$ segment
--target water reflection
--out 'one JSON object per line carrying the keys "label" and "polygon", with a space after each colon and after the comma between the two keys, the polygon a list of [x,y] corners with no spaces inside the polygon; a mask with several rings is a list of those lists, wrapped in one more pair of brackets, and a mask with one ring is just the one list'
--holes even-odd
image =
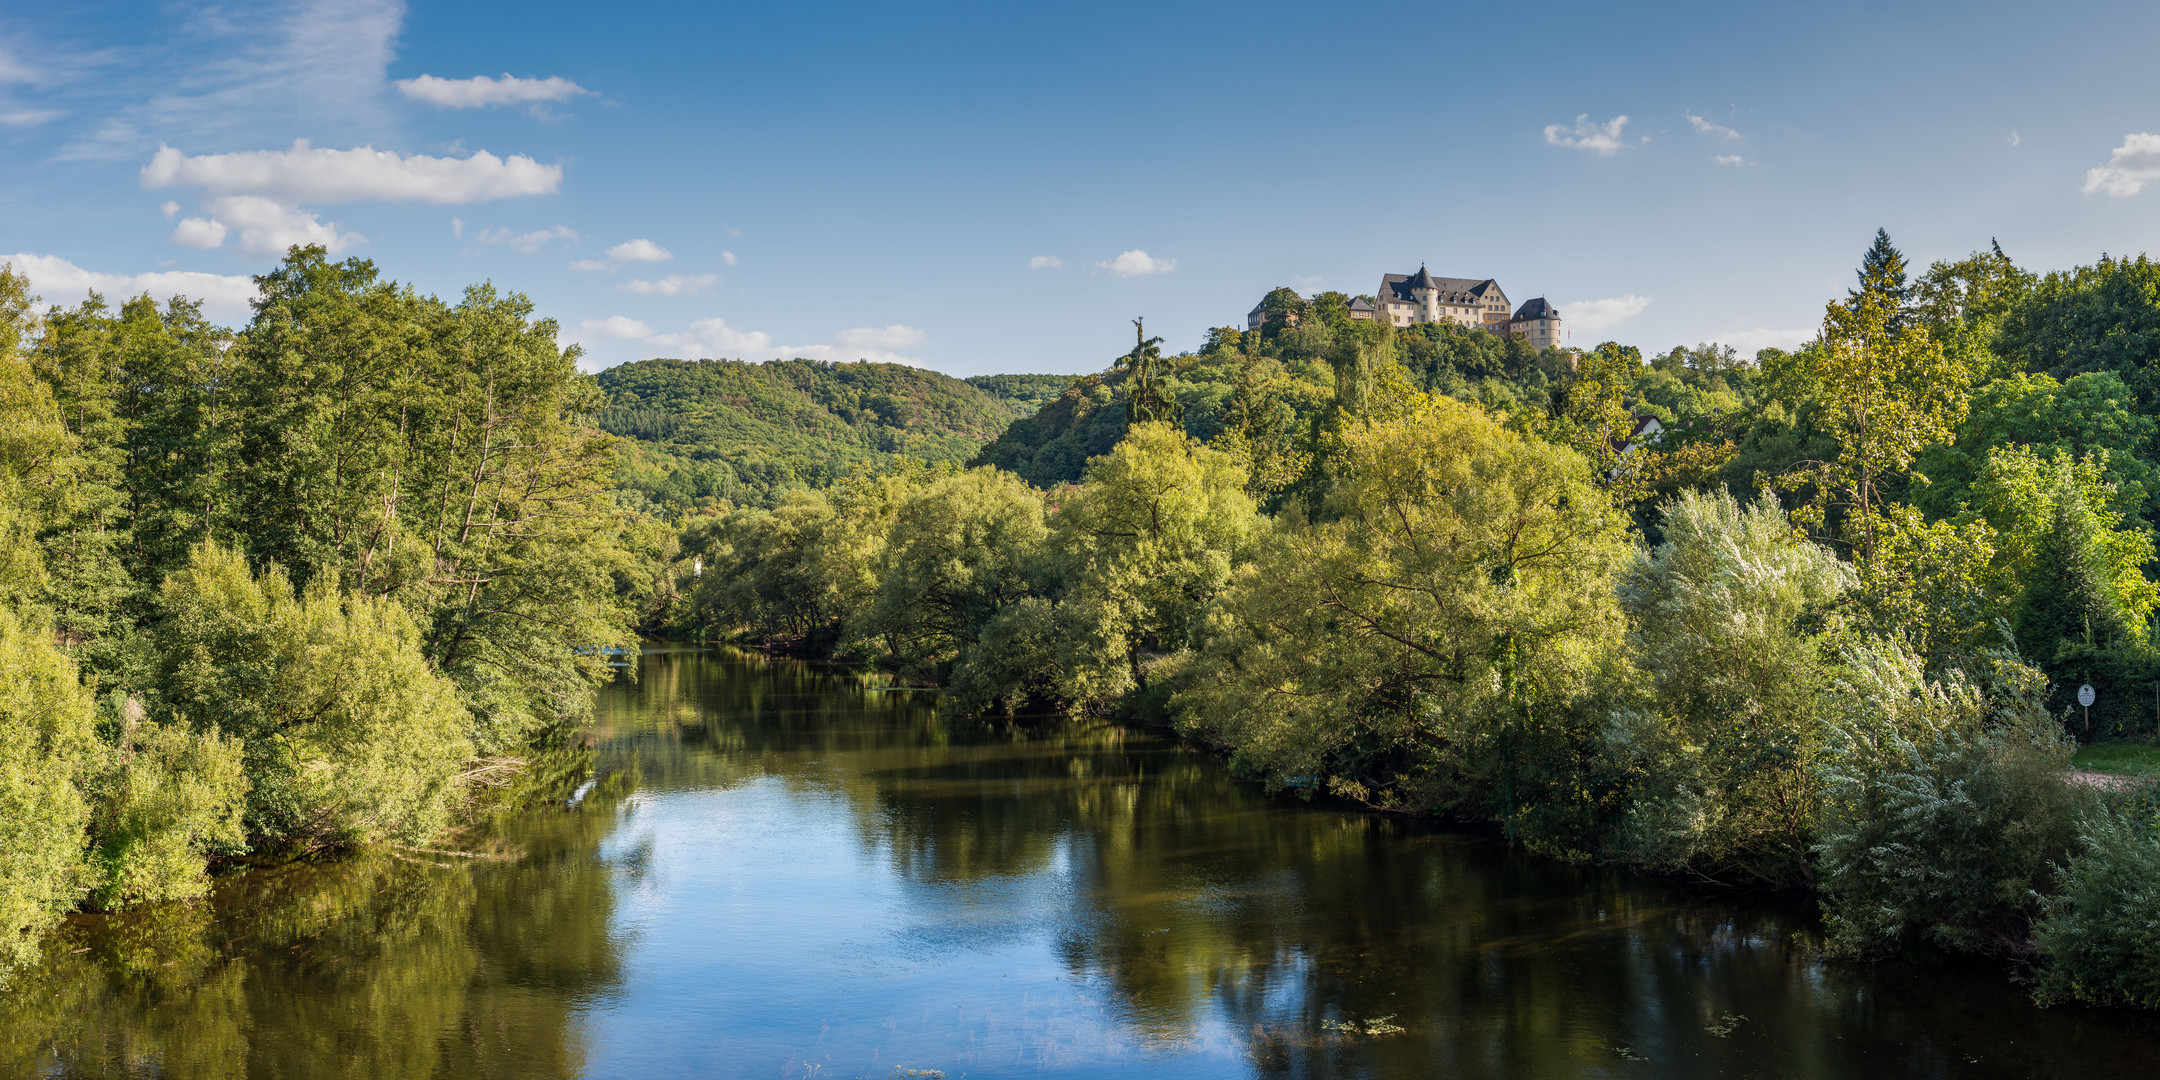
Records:
{"label": "water reflection", "polygon": [[660,1076],[1129,1075],[1313,1077],[1484,1076],[2132,1076],[2160,1057],[2160,1032],[2150,1017],[2082,1009],[2034,1010],[1994,967],[1854,967],[1817,962],[1809,914],[1784,902],[1708,897],[1661,882],[1519,856],[1474,836],[1264,798],[1202,755],[1096,722],[1005,724],[938,716],[931,696],[882,688],[877,679],[754,657],[664,651],[604,696],[586,767],[600,780],[579,811],[533,814],[480,829],[460,846],[490,859],[409,853],[239,876],[209,902],[71,925],[34,991],[0,998],[0,1069],[86,1076]]}

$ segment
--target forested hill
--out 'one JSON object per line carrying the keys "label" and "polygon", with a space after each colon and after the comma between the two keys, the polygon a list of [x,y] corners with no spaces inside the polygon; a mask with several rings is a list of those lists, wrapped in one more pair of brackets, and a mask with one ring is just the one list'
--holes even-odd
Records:
{"label": "forested hill", "polygon": [[633,440],[620,480],[623,487],[644,493],[657,509],[678,511],[723,500],[739,504],[765,504],[793,486],[820,487],[859,465],[902,455],[934,462],[966,460],[1070,381],[1064,376],[989,376],[965,381],[932,371],[891,363],[828,363],[800,359],[759,363],[723,360],[651,359],[610,368],[596,376],[608,404],[595,417],[603,430]]}

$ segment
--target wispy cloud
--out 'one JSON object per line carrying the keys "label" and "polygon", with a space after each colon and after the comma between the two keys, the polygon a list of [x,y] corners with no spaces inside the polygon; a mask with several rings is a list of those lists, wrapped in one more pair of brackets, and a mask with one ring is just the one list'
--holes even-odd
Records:
{"label": "wispy cloud", "polygon": [[1714,162],[1719,165],[1741,167],[1753,164],[1740,155],[1719,155],[1714,158]]}
{"label": "wispy cloud", "polygon": [[0,256],[0,264],[11,264],[29,279],[32,291],[49,303],[67,305],[81,301],[93,290],[111,300],[148,294],[160,300],[179,295],[202,302],[205,315],[214,321],[231,324],[245,320],[251,314],[250,303],[260,295],[251,277],[188,271],[167,271],[136,274],[114,274],[87,270],[60,256],[21,253]]}
{"label": "wispy cloud", "polygon": [[1160,259],[1150,256],[1145,250],[1133,249],[1121,253],[1115,259],[1097,263],[1098,267],[1109,271],[1116,276],[1129,278],[1139,276],[1167,273],[1174,270],[1177,259]]}
{"label": "wispy cloud", "polygon": [[669,275],[655,280],[629,279],[615,286],[618,291],[653,296],[674,296],[698,292],[718,281],[715,274],[696,275]]}
{"label": "wispy cloud", "polygon": [[1038,255],[1030,258],[1027,265],[1030,270],[1048,269],[1062,269],[1063,263],[1060,257],[1052,255]]}
{"label": "wispy cloud", "polygon": [[2019,132],[2014,128],[2009,134],[2007,138],[2007,142],[2009,146],[2016,147],[2020,145],[2021,139]]}
{"label": "wispy cloud", "polygon": [[1737,139],[1742,136],[1735,129],[1718,124],[1689,111],[1684,113],[1691,126],[1697,133],[1704,134],[1727,140]]}
{"label": "wispy cloud", "polygon": [[2082,191],[2089,194],[2099,191],[2115,197],[2126,197],[2139,194],[2148,181],[2160,180],[2160,135],[2148,133],[2127,134],[2123,144],[2112,151],[2110,161],[2087,172]]}
{"label": "wispy cloud", "polygon": [[64,158],[106,160],[130,157],[148,150],[157,140],[232,143],[274,121],[289,129],[303,125],[321,135],[357,141],[391,135],[394,130],[385,77],[406,12],[404,0],[232,0],[226,3],[191,5],[147,50],[107,69],[107,82],[135,103],[82,126],[83,132],[60,154]]}
{"label": "wispy cloud", "polygon": [[1573,126],[1549,125],[1543,129],[1547,142],[1552,145],[1585,150],[1600,156],[1611,156],[1626,148],[1627,144],[1623,141],[1622,130],[1630,118],[1624,114],[1602,124],[1591,122],[1587,114],[1580,114]]}
{"label": "wispy cloud", "polygon": [[1584,333],[1597,333],[1618,325],[1642,313],[1652,303],[1652,298],[1629,293],[1619,297],[1573,302],[1562,307],[1564,321],[1572,330]]}
{"label": "wispy cloud", "polygon": [[416,78],[395,81],[394,86],[404,97],[445,108],[468,108],[522,104],[555,103],[595,93],[572,81],[558,76],[544,79],[515,77],[506,73],[500,79],[484,76],[461,79],[450,79],[424,74]]}
{"label": "wispy cloud", "polygon": [[476,237],[477,242],[493,244],[506,244],[515,251],[524,254],[533,254],[545,249],[547,245],[555,241],[575,241],[578,237],[577,232],[564,225],[557,225],[550,228],[520,233],[508,228],[483,229]]}

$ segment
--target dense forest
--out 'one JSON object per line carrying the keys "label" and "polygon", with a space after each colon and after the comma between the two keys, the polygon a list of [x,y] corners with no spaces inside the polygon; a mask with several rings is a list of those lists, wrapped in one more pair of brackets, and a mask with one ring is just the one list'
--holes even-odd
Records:
{"label": "dense forest", "polygon": [[1841,953],[1967,950],[2022,964],[2041,999],[2160,1006],[2160,807],[2146,786],[2071,771],[2081,743],[2136,749],[2160,739],[2153,493],[2160,394],[2160,267],[2140,257],[2036,276],[1993,248],[1913,274],[1879,233],[1848,294],[1829,300],[1815,341],[1746,358],[1723,346],[1539,350],[1477,330],[1353,321],[1344,295],[1270,292],[1261,329],[1214,328],[1199,351],[1169,356],[1137,321],[1133,348],[1098,375],[952,378],[896,365],[648,361],[586,377],[522,297],[479,285],[448,303],[304,248],[268,275],[248,326],[215,328],[184,300],[39,309],[18,274],[0,271],[0,913],[0,971],[35,955],[38,931],[71,910],[117,910],[200,895],[208,867],[387,845],[424,847],[460,817],[544,780],[543,753],[581,725],[609,654],[640,630],[862,662],[942,692],[946,708],[1012,716],[1058,709],[1172,728],[1272,790],[1486,825],[1527,848],[1722,883],[1810,890]]}
{"label": "dense forest", "polygon": [[183,299],[37,310],[22,275],[0,268],[0,929],[0,974],[36,955],[39,932],[69,910],[110,911],[202,895],[211,862],[276,861],[364,846],[425,845],[488,789],[510,792],[543,776],[534,753],[582,722],[607,659],[654,603],[674,533],[665,523],[625,510],[611,492],[615,441],[585,420],[603,400],[523,297],[477,285],[452,304],[381,279],[366,261],[332,262],[308,247],[264,277],[253,321],[237,332],[211,326]]}
{"label": "dense forest", "polygon": [[929,462],[964,461],[1009,424],[1064,388],[1070,377],[1007,375],[961,381],[932,371],[889,363],[823,363],[805,360],[767,362],[658,359],[620,365],[600,373],[596,380],[606,402],[593,416],[599,428],[627,440],[617,486],[643,496],[642,508],[669,515],[726,504],[769,505],[791,487],[823,487],[867,464],[875,467],[897,457]]}
{"label": "dense forest", "polygon": [[[1341,295],[1274,292],[1261,330],[1214,329],[1201,351],[1167,357],[1139,325],[1132,351],[1009,428],[965,469],[908,464],[689,520],[680,544],[706,571],[664,617],[675,631],[882,664],[970,711],[1078,710],[1174,728],[1272,789],[1489,824],[1520,845],[1565,858],[1607,860],[1710,882],[1808,889],[1821,900],[1833,948],[1853,956],[1951,949],[2006,957],[2027,969],[2039,998],[2160,1006],[2160,809],[2146,784],[2069,769],[2081,741],[2147,754],[2160,725],[2151,494],[2160,381],[2160,267],[2141,257],[2035,276],[1993,248],[1913,274],[1880,232],[1847,295],[1828,301],[1819,337],[1794,352],[1682,346],[1653,356],[1617,343],[1540,353],[1477,330],[1354,321]],[[1666,427],[1654,441],[1631,438],[1647,415]],[[2071,700],[2081,683],[2098,690],[2090,710]]]}

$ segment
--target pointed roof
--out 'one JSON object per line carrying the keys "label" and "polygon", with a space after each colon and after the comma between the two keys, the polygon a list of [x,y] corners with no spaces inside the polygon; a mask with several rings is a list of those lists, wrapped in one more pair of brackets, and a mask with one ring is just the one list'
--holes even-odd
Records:
{"label": "pointed roof", "polygon": [[1525,302],[1514,316],[1512,321],[1522,321],[1536,319],[1560,319],[1560,312],[1542,297],[1537,297]]}
{"label": "pointed roof", "polygon": [[1422,267],[1417,275],[1385,274],[1381,285],[1380,296],[1406,302],[1415,300],[1414,291],[1419,288],[1430,288],[1438,291],[1440,300],[1451,303],[1462,303],[1486,299],[1488,293],[1499,293],[1499,288],[1493,279],[1478,279],[1434,277]]}

